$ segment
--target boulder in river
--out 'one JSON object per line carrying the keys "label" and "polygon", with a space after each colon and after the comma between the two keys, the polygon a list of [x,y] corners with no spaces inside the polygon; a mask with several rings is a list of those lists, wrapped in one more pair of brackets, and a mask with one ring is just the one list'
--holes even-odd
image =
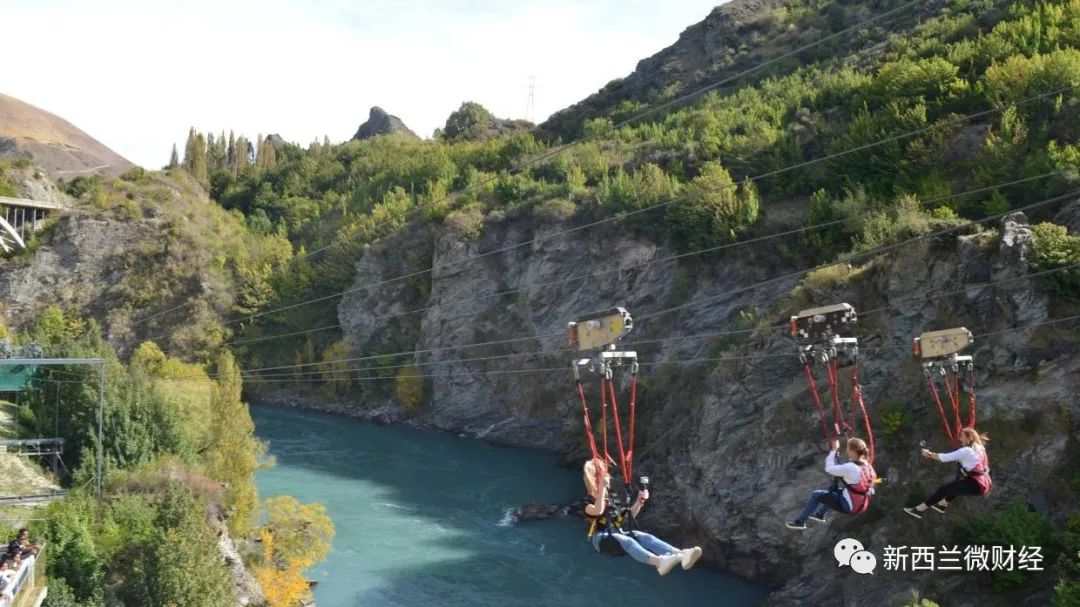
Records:
{"label": "boulder in river", "polygon": [[560,510],[560,506],[553,504],[530,503],[517,508],[514,512],[514,518],[516,522],[520,522],[544,520],[554,515]]}
{"label": "boulder in river", "polygon": [[513,515],[515,522],[520,522],[544,520],[556,515],[561,516],[565,516],[584,517],[584,506],[587,500],[581,499],[569,504],[562,505],[539,503],[530,503],[522,506],[514,510]]}

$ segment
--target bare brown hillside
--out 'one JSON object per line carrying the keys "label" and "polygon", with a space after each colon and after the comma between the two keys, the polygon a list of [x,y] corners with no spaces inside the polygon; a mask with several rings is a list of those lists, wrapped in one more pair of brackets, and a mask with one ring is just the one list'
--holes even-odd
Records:
{"label": "bare brown hillside", "polygon": [[14,98],[0,93],[0,154],[28,156],[55,176],[69,178],[81,175],[97,173],[117,175],[133,167],[132,163],[62,118]]}

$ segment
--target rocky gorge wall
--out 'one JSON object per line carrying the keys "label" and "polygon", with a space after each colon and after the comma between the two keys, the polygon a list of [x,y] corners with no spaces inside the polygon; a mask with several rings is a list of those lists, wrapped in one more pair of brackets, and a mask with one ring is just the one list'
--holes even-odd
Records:
{"label": "rocky gorge wall", "polygon": [[[837,266],[800,281],[792,278],[749,289],[758,283],[795,270],[745,246],[713,259],[681,264],[648,237],[589,230],[546,239],[567,225],[514,219],[489,222],[477,240],[463,240],[448,231],[435,241],[427,299],[409,302],[402,283],[364,289],[415,268],[403,267],[400,251],[414,246],[407,237],[383,243],[358,262],[353,291],[337,308],[349,348],[356,356],[395,343],[420,352],[412,360],[427,376],[423,406],[408,414],[392,398],[343,399],[335,408],[346,413],[390,422],[403,420],[503,443],[559,449],[571,460],[585,456],[579,406],[574,395],[565,342],[565,322],[587,313],[623,304],[639,319],[626,347],[636,347],[644,361],[638,425],[638,469],[654,478],[653,501],[643,524],[705,547],[710,563],[776,587],[772,602],[877,605],[909,597],[913,588],[930,597],[949,595],[948,604],[987,604],[975,577],[889,573],[861,577],[836,569],[831,546],[848,534],[875,548],[906,542],[913,527],[899,509],[951,475],[952,469],[931,466],[917,456],[921,440],[940,451],[948,447],[917,362],[911,357],[911,338],[924,331],[965,325],[977,334],[1000,332],[975,342],[980,428],[993,436],[995,492],[985,503],[961,503],[947,525],[918,530],[927,540],[942,541],[966,515],[1020,501],[1061,521],[1076,509],[1069,492],[1057,481],[1076,456],[1080,407],[1072,396],[1080,387],[1077,339],[1067,325],[1011,330],[1068,315],[1068,305],[1054,300],[1030,273],[1031,228],[1020,214],[995,229],[923,240],[851,268]],[[823,442],[792,342],[784,336],[784,318],[802,308],[844,301],[860,309],[861,378],[877,436],[877,467],[885,482],[869,514],[798,533],[784,527],[802,505],[809,491],[826,485]],[[886,434],[881,420],[887,412],[902,420]],[[1004,605],[1026,598],[1008,595]]]}

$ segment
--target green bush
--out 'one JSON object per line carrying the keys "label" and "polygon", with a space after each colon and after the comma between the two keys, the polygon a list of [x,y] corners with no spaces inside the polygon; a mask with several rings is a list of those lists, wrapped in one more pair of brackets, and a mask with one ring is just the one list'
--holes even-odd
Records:
{"label": "green bush", "polygon": [[476,205],[469,206],[452,212],[447,215],[444,224],[449,232],[460,240],[467,241],[477,240],[483,234],[484,218],[482,210]]}
{"label": "green bush", "polygon": [[149,178],[147,172],[142,167],[136,166],[121,175],[119,179],[130,182],[142,184],[148,182]]}
{"label": "green bush", "polygon": [[564,221],[570,219],[575,213],[577,209],[573,203],[564,199],[554,199],[543,202],[533,210],[535,216],[544,220],[553,221]]}
{"label": "green bush", "polygon": [[9,197],[17,197],[17,190],[14,185],[4,176],[0,175],[0,196]]}
{"label": "green bush", "polygon": [[412,413],[419,409],[423,399],[423,385],[424,379],[419,368],[409,365],[401,368],[397,374],[395,384],[395,391],[398,401],[405,407],[406,411]]}
{"label": "green bush", "polygon": [[[1015,503],[996,515],[987,515],[976,518],[967,523],[963,532],[971,545],[1015,547],[1018,551],[1021,546],[1037,546],[1042,547],[1043,565],[1053,562],[1057,551],[1057,545],[1054,528],[1045,514],[1031,510],[1025,504]],[[1000,590],[1021,586],[1040,573],[1021,570],[1001,570],[993,573],[995,589]]]}
{"label": "green bush", "polygon": [[1053,599],[1053,607],[1075,607],[1080,606],[1080,552],[1077,552],[1074,559],[1066,565],[1067,574],[1061,578],[1055,588]]}
{"label": "green bush", "polygon": [[676,246],[685,250],[713,247],[736,238],[737,230],[757,220],[757,191],[747,187],[739,188],[727,170],[717,162],[710,162],[703,166],[700,175],[691,182],[687,196],[678,200],[668,208],[668,221]]}
{"label": "green bush", "polygon": [[[1034,266],[1036,270],[1043,271],[1056,269],[1080,263],[1080,237],[1068,234],[1068,230],[1063,226],[1043,221],[1033,227]],[[1060,294],[1072,297],[1080,296],[1080,268],[1055,273],[1045,277],[1044,282],[1054,291]]]}
{"label": "green bush", "polygon": [[443,130],[443,135],[449,139],[475,139],[482,134],[486,126],[494,120],[494,116],[479,103],[468,101],[464,103],[449,116]]}
{"label": "green bush", "polygon": [[880,417],[881,426],[886,436],[892,436],[911,428],[914,422],[914,415],[910,408],[905,406],[902,401],[894,400],[889,400],[884,403]]}
{"label": "green bush", "polygon": [[41,607],[96,607],[102,604],[100,600],[92,599],[84,601],[79,601],[71,588],[63,578],[50,576],[47,580],[48,593]]}
{"label": "green bush", "polygon": [[19,405],[17,412],[17,421],[22,427],[31,432],[35,432],[38,428],[38,421],[32,408],[29,404]]}

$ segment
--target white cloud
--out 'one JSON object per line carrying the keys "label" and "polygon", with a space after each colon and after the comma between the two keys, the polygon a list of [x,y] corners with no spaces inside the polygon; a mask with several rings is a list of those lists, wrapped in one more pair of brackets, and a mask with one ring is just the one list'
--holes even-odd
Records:
{"label": "white cloud", "polygon": [[536,76],[535,117],[542,119],[633,70],[637,61],[673,43],[682,30],[707,16],[714,1],[686,0],[675,3],[552,0],[541,2],[375,0],[361,3],[336,0],[303,3],[245,0],[197,0],[178,2],[120,0],[27,2],[4,7],[5,48],[18,50],[19,60],[6,60],[4,92],[64,117],[128,158],[151,168],[165,163],[171,143],[182,144],[189,126],[214,131],[233,129],[249,136],[276,131],[287,139],[305,143],[326,134],[335,142],[349,138],[374,104],[398,116],[421,135],[429,136],[464,99],[479,101],[499,116],[522,117],[526,106],[528,76]]}

